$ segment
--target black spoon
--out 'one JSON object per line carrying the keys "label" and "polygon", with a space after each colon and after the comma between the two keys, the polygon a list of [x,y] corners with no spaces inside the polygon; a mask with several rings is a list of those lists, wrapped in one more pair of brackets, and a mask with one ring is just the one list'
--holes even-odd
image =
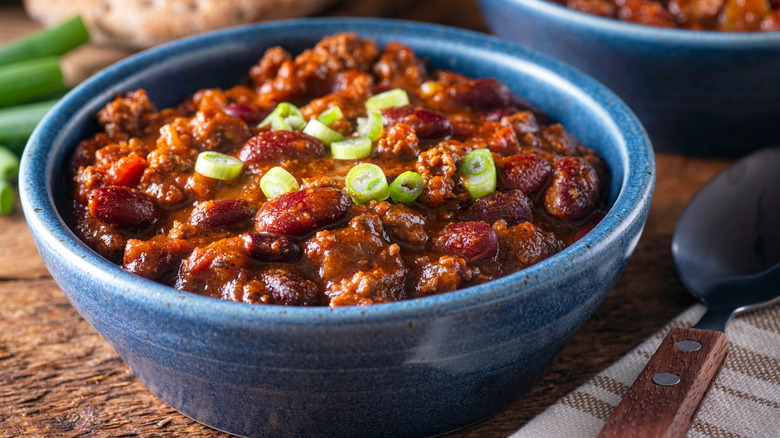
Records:
{"label": "black spoon", "polygon": [[669,333],[600,433],[598,437],[681,437],[685,436],[726,359],[728,343],[725,333],[726,323],[732,315],[766,306],[780,301],[780,146],[762,150],[745,157],[719,174],[696,195],[679,218],[672,240],[672,252],[679,277],[689,292],[708,306],[707,312],[693,328],[675,328]]}

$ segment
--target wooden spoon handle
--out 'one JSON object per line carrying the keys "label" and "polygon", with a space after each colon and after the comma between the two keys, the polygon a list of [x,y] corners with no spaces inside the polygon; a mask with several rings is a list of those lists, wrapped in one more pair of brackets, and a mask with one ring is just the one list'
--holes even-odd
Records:
{"label": "wooden spoon handle", "polygon": [[599,434],[598,438],[625,437],[645,438],[650,437],[685,437],[698,411],[711,388],[727,357],[728,341],[725,334],[721,332],[688,328],[675,328],[670,331]]}

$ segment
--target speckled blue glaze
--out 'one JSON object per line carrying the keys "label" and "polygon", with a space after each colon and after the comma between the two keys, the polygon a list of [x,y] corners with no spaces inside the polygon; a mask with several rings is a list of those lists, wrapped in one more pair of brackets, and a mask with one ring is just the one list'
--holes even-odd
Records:
{"label": "speckled blue glaze", "polygon": [[[603,300],[634,250],[646,217],[654,185],[655,169],[652,148],[642,127],[627,107],[602,85],[563,64],[491,37],[444,27],[383,20],[312,19],[242,27],[183,40],[141,53],[98,73],[68,94],[37,127],[23,156],[20,181],[22,203],[34,240],[49,270],[77,310],[106,339],[148,389],[177,410],[212,427],[247,436],[430,436],[459,428],[488,417],[528,390],[543,374],[561,348]],[[326,308],[296,308],[239,304],[175,290],[123,272],[81,243],[67,227],[59,212],[67,208],[64,171],[77,142],[97,129],[92,115],[117,93],[143,86],[159,107],[172,105],[197,88],[233,85],[269,46],[282,45],[295,53],[316,43],[322,36],[346,30],[355,31],[383,45],[394,39],[406,43],[437,67],[452,69],[474,77],[494,76],[543,109],[605,158],[612,170],[612,209],[602,222],[572,247],[525,271],[480,286],[422,299],[366,307]]]}
{"label": "speckled blue glaze", "polygon": [[699,32],[643,26],[595,16],[572,10],[545,0],[480,0],[484,15],[491,29],[498,35],[514,42],[565,61],[598,79],[621,97],[638,116],[646,128],[657,151],[672,152],[704,156],[737,156],[766,145],[780,143],[780,82],[780,32],[756,33]]}

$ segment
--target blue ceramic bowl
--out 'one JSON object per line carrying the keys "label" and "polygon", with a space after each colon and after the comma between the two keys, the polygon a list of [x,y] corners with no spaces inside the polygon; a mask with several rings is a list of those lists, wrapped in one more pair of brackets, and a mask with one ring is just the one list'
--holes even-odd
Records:
{"label": "blue ceramic bowl", "polygon": [[647,130],[657,151],[706,156],[737,156],[769,144],[780,144],[780,81],[780,32],[766,33],[738,33],[700,32],[644,26],[582,13],[545,0],[480,0],[485,19],[496,34],[511,41],[553,56],[578,67],[608,86],[634,110]]}
{"label": "blue ceramic bowl", "polygon": [[[599,305],[620,274],[636,244],[645,221],[654,185],[654,154],[642,126],[624,104],[602,85],[561,63],[491,37],[444,27],[383,20],[312,19],[242,27],[190,38],[137,54],[90,78],[67,95],[38,126],[23,156],[20,181],[22,202],[31,232],[46,265],[75,308],[111,345],[145,386],[174,409],[210,426],[245,436],[424,436],[444,433],[484,419],[520,396],[540,378],[568,339]],[[398,39],[438,66],[475,77],[494,76],[543,109],[606,159],[612,171],[610,213],[586,236],[566,250],[529,269],[483,285],[428,298],[365,307],[311,308],[252,305],[218,300],[173,289],[124,272],[81,243],[63,221],[61,213],[68,204],[65,163],[80,140],[95,133],[94,113],[116,94],[143,86],[159,107],[172,105],[197,88],[234,85],[267,48],[279,44],[294,52],[310,47],[326,35],[352,29],[382,45]]]}

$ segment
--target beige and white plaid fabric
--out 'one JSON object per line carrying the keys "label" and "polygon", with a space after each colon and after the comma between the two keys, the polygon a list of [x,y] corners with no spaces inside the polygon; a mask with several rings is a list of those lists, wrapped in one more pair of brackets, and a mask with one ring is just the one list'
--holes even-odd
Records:
{"label": "beige and white plaid fabric", "polygon": [[[687,436],[691,438],[780,438],[780,304],[768,308],[734,317],[730,320],[726,331],[730,344],[728,358],[710,393]],[[699,320],[706,308],[702,305],[696,305],[689,309],[620,360],[557,402],[510,437],[512,438],[565,437],[570,438],[595,437],[668,332],[672,327],[689,327]]]}

